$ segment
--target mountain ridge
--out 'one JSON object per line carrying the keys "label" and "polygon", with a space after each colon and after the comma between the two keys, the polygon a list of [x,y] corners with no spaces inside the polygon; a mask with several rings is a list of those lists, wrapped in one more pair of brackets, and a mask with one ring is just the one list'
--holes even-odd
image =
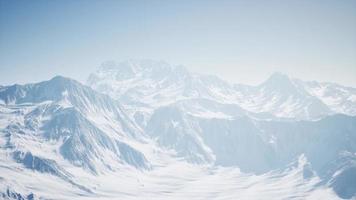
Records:
{"label": "mountain ridge", "polygon": [[[355,88],[349,88],[330,83],[318,83],[323,87],[327,87],[331,90],[341,90],[346,91],[338,102],[338,104],[333,104],[328,101],[332,96],[321,92],[317,93],[313,91],[310,82],[305,82],[297,79],[293,79],[281,73],[273,73],[270,78],[256,86],[252,86],[240,84],[232,84],[221,79],[215,76],[202,75],[195,73],[190,73],[186,68],[183,75],[175,74],[174,78],[167,76],[163,79],[156,79],[149,76],[134,75],[128,79],[122,80],[113,74],[120,73],[120,68],[113,67],[107,77],[100,67],[97,72],[90,75],[90,77],[96,77],[95,82],[88,79],[88,85],[105,93],[116,99],[128,104],[135,102],[139,104],[155,106],[167,105],[175,101],[190,98],[203,98],[210,99],[222,103],[235,104],[251,112],[267,112],[277,117],[282,117],[297,119],[317,119],[335,113],[342,113],[354,116],[356,113],[356,92]],[[151,72],[151,68],[155,61],[150,60],[148,65],[143,61],[143,71],[137,73],[144,73],[146,69]],[[162,68],[171,70],[175,68],[165,62]],[[116,65],[124,66],[130,62],[122,62]],[[140,60],[136,61],[136,65],[141,64]],[[157,66],[162,63],[156,62]]]}
{"label": "mountain ridge", "polygon": [[[29,194],[49,199],[123,198],[140,199],[144,197],[178,199],[189,197],[193,199],[210,198],[218,199],[253,198],[267,197],[272,199],[325,198],[329,199],[352,198],[356,195],[353,182],[356,168],[356,116],[330,110],[332,104],[324,98],[336,98],[334,107],[346,109],[353,114],[353,90],[336,85],[313,85],[277,73],[259,86],[246,86],[230,84],[217,77],[192,73],[181,67],[175,67],[163,62],[149,60],[139,67],[140,61],[124,62],[119,67],[114,63],[108,63],[103,67],[107,72],[100,71],[88,80],[90,87],[68,78],[57,76],[47,81],[32,84],[5,86],[0,89],[0,194],[5,198],[25,197]],[[47,183],[47,190],[40,183]],[[319,86],[327,89],[318,90]]]}

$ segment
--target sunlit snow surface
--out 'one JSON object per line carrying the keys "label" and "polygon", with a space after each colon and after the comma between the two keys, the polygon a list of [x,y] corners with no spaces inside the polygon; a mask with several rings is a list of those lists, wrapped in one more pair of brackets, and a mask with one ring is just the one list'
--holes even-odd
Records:
{"label": "sunlit snow surface", "polygon": [[233,85],[215,77],[189,73],[184,67],[171,66],[167,63],[143,60],[104,64],[87,82],[92,88],[83,85],[73,80],[58,76],[48,81],[34,84],[0,87],[0,199],[192,199],[325,199],[356,198],[356,116],[355,89],[329,83],[304,82],[279,74],[273,75],[270,79],[258,86]]}
{"label": "sunlit snow surface", "polygon": [[78,169],[71,169],[76,175],[76,182],[85,186],[95,192],[92,194],[86,193],[62,180],[49,175],[38,173],[24,169],[20,166],[15,164],[2,164],[7,162],[1,159],[1,166],[2,178],[7,181],[0,180],[1,189],[4,190],[9,187],[23,194],[28,194],[35,191],[35,194],[42,197],[52,199],[164,199],[339,199],[330,188],[322,186],[317,186],[320,180],[318,178],[306,179],[303,178],[303,167],[301,163],[281,171],[276,171],[257,176],[255,175],[241,173],[237,168],[211,168],[207,166],[192,165],[184,162],[170,161],[163,166],[159,166],[151,171],[140,171],[129,169],[123,169],[119,172],[106,174],[97,176],[92,176]]}

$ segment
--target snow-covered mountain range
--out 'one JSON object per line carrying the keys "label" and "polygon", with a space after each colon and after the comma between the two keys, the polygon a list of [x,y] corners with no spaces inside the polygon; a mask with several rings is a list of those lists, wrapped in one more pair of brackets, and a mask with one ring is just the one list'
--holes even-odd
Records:
{"label": "snow-covered mountain range", "polygon": [[130,60],[122,63],[108,62],[103,64],[95,73],[91,74],[87,82],[88,85],[102,92],[107,94],[125,104],[140,105],[153,109],[176,102],[180,100],[193,99],[207,99],[224,104],[229,104],[238,106],[247,111],[255,113],[265,113],[279,118],[304,119],[308,120],[319,119],[323,117],[337,113],[356,116],[356,89],[332,83],[323,83],[303,81],[297,79],[293,79],[280,73],[273,74],[268,80],[257,86],[253,86],[238,84],[231,84],[215,76],[190,73],[187,69],[182,66],[173,66],[167,63],[148,60]]}
{"label": "snow-covered mountain range", "polygon": [[333,83],[323,83],[298,80],[279,73],[273,74],[268,80],[256,86],[229,83],[217,77],[192,73],[182,66],[174,66],[164,62],[148,60],[130,60],[121,63],[107,62],[88,77],[87,86],[74,80],[58,76],[50,80],[33,84],[5,86],[0,87],[0,198],[9,199],[292,199],[325,199],[356,198],[356,88],[346,87]]}

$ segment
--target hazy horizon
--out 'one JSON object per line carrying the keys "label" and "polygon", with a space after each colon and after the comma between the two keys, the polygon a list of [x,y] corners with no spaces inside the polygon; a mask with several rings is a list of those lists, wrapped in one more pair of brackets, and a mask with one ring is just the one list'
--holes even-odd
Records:
{"label": "hazy horizon", "polygon": [[[173,66],[182,66],[189,70],[189,72],[198,74],[203,75],[210,75],[215,76],[231,84],[239,84],[253,86],[257,86],[264,83],[274,75],[279,74],[287,76],[291,79],[296,79],[304,81],[316,81],[321,83],[325,82],[338,84],[341,85],[348,87],[354,87],[355,89],[355,86],[349,85],[344,84],[333,81],[321,81],[304,79],[299,77],[295,77],[280,71],[275,71],[270,73],[266,78],[259,80],[261,81],[256,81],[256,83],[237,82],[236,81],[227,79],[220,75],[211,73],[207,73],[190,69],[183,65],[176,65],[169,63],[167,63],[172,65]],[[19,80],[16,82],[11,83],[7,84],[0,84],[0,86],[7,86],[15,84],[21,84],[19,85],[29,84],[33,84],[44,81],[48,81],[55,77],[60,76],[67,78],[73,79],[85,85],[87,84],[87,81],[90,75],[95,73],[95,72],[101,68],[101,65],[94,69],[96,70],[90,72],[87,76],[82,79],[78,79],[64,74],[55,74],[52,76],[47,77],[43,79],[29,81],[25,81]],[[125,60],[119,61],[110,60],[106,61],[100,64],[103,64],[107,62],[112,62],[119,63],[124,62],[130,60],[151,60],[149,59],[129,59]],[[161,61],[165,62],[167,61],[161,60],[154,60],[152,61],[163,62]]]}
{"label": "hazy horizon", "polygon": [[129,59],[143,59],[163,60],[173,65],[183,65],[193,72],[216,75],[229,82],[256,85],[262,82],[275,72],[280,72],[299,79],[333,82],[348,86],[356,87],[356,1],[348,1],[260,1],[187,1],[173,2],[157,1],[151,2],[139,1],[9,1],[0,0],[0,85],[35,82],[46,80],[56,75],[66,76],[84,82],[89,74],[95,71],[101,63],[110,60],[121,61]]}

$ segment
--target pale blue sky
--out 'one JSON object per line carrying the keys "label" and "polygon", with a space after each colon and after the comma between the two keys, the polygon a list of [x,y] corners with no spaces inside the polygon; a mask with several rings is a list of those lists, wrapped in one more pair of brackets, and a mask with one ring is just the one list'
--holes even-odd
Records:
{"label": "pale blue sky", "polygon": [[173,64],[182,64],[193,71],[215,74],[232,82],[254,84],[260,83],[272,73],[278,71],[307,80],[331,81],[356,87],[356,0],[326,0],[236,1],[193,1],[189,0],[163,1],[83,0],[68,1],[62,0],[24,0],[20,1],[0,0],[0,84],[5,84],[33,82],[48,79],[58,74],[74,78],[84,82],[89,73],[93,71],[105,60],[115,60],[119,61],[131,58],[147,58],[167,61]]}

